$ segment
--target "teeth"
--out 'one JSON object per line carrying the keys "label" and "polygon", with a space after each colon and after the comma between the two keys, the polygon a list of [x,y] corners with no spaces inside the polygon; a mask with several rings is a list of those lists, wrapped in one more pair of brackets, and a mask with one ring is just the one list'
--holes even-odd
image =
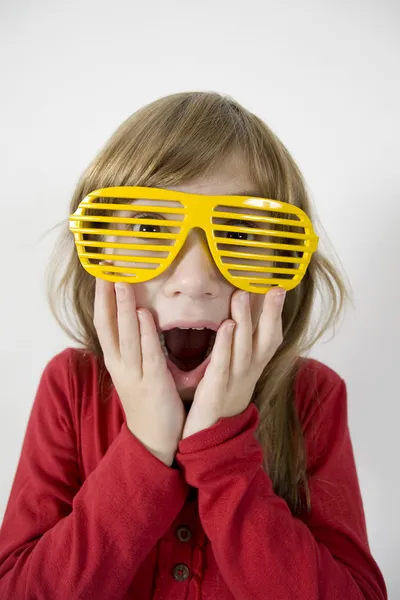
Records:
{"label": "teeth", "polygon": [[189,330],[187,329],[203,330],[205,329],[205,327],[201,327],[197,328],[193,327],[194,328],[180,327],[180,329]]}
{"label": "teeth", "polygon": [[168,351],[165,344],[165,339],[163,333],[160,332],[159,335],[159,337],[162,349],[163,349],[164,354],[168,359]]}

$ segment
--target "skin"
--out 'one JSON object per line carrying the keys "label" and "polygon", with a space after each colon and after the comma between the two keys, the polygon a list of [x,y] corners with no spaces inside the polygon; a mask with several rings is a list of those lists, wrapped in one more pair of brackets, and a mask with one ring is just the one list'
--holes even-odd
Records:
{"label": "skin", "polygon": [[[180,317],[194,320],[206,318],[220,323],[232,317],[233,293],[238,290],[226,280],[215,265],[211,253],[203,248],[200,237],[206,235],[201,229],[195,229],[190,232],[184,245],[178,256],[166,271],[151,281],[135,284],[136,306],[146,308],[152,313],[158,331],[164,325]],[[217,172],[208,173],[206,177],[202,177],[184,184],[164,189],[209,195],[239,194],[244,191],[253,192],[256,197],[259,193],[239,157],[232,156]],[[249,305],[252,333],[256,330],[263,307],[265,295],[249,293]],[[196,389],[181,387],[177,390],[184,403],[186,411],[190,409]],[[122,212],[121,216],[132,216],[132,213]]]}

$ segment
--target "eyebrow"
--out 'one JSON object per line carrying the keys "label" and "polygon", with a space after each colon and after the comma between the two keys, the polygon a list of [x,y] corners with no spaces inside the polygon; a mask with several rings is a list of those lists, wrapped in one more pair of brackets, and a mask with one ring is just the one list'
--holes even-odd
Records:
{"label": "eyebrow", "polygon": [[[206,194],[209,195],[213,195],[218,196],[216,195],[227,196],[239,196],[260,197],[264,197],[259,193],[254,190],[250,191],[246,190],[248,191],[237,191],[229,193],[221,194]],[[133,199],[130,199],[130,202],[127,202],[132,204],[136,203],[140,203],[142,201],[146,199],[144,198],[137,198]]]}
{"label": "eyebrow", "polygon": [[228,194],[224,194],[222,195],[233,196],[244,196],[259,197],[260,195],[258,192],[254,191],[236,191],[238,192],[233,192]]}

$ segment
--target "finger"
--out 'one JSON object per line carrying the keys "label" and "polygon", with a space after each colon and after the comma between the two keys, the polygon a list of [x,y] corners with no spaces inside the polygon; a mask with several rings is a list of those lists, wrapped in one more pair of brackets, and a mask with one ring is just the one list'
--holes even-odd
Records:
{"label": "finger", "polygon": [[104,358],[107,363],[115,362],[120,359],[119,341],[117,323],[117,311],[113,283],[96,277],[94,305],[94,316],[93,321],[103,353]]}
{"label": "finger", "polygon": [[236,323],[235,331],[233,336],[232,349],[231,366],[232,372],[238,373],[243,372],[247,372],[251,363],[253,348],[252,319],[251,320],[250,301],[249,294],[242,291],[235,291],[232,297],[231,306],[231,311],[233,319]]}
{"label": "finger", "polygon": [[235,326],[235,321],[230,320],[223,323],[219,328],[211,355],[211,359],[206,372],[209,378],[211,378],[218,385],[227,386],[229,380],[231,356],[231,350],[233,333]]}
{"label": "finger", "polygon": [[167,368],[166,358],[163,351],[159,337],[152,314],[147,310],[142,308],[137,311],[140,325],[141,348],[142,360],[142,371],[144,376],[157,379],[162,371],[162,370]]}
{"label": "finger", "polygon": [[253,354],[257,360],[263,360],[269,356],[274,354],[277,348],[280,344],[282,340],[282,311],[286,293],[283,288],[278,288],[268,292],[264,300],[263,308],[256,331],[254,335],[253,344]]}
{"label": "finger", "polygon": [[142,362],[140,336],[140,332],[136,309],[136,302],[133,288],[134,284],[130,284],[123,282],[114,283],[117,305],[117,315],[118,325],[119,345],[121,356],[125,364],[127,364],[140,375],[142,371]]}

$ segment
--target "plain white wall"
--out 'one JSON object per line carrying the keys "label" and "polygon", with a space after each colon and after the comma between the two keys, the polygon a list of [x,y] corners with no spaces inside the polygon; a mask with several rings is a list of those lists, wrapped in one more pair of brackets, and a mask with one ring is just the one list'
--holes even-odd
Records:
{"label": "plain white wall", "polygon": [[[400,412],[398,406],[399,268],[400,130],[399,37],[400,5],[395,1],[322,2],[315,0],[280,2],[228,0],[126,2],[72,1],[63,4],[42,0],[31,2],[17,0],[0,8],[1,236],[2,259],[1,300],[0,517],[4,514],[36,388],[44,366],[54,354],[73,344],[58,328],[45,302],[43,276],[55,235],[39,239],[51,226],[68,215],[68,204],[79,175],[116,127],[139,107],[163,95],[188,90],[214,90],[234,97],[266,121],[294,156],[306,178],[317,213],[353,287],[357,311],[349,309],[340,329],[315,347],[310,355],[330,365],[346,380],[349,394],[349,421],[366,514],[372,552],[382,570],[392,599],[400,597],[399,558],[399,495],[398,437]],[[322,247],[329,251],[324,233],[320,230]]]}

